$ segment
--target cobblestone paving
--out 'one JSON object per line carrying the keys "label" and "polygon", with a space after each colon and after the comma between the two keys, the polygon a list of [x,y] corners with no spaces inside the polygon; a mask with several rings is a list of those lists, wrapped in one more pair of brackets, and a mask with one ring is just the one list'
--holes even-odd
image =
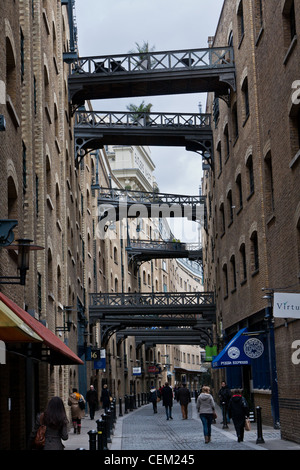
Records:
{"label": "cobblestone paving", "polygon": [[[189,404],[189,418],[183,421],[181,417],[181,412],[179,404],[175,403],[173,407],[173,420],[166,421],[165,408],[158,404],[158,414],[153,414],[152,405],[147,405],[124,419],[123,424],[121,450],[166,450],[175,451],[184,450],[188,451],[199,450],[249,450],[249,446],[244,443],[238,443],[236,437],[234,429],[232,433],[224,432],[213,425],[211,442],[205,445],[202,428],[202,424],[195,409],[195,403]],[[247,440],[251,440],[251,436],[247,436]]]}

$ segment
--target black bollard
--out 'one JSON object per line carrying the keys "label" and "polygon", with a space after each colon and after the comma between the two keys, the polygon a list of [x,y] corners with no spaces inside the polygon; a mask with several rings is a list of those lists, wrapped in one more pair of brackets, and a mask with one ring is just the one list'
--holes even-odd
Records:
{"label": "black bollard", "polygon": [[89,438],[89,450],[96,450],[96,443],[97,431],[95,430],[91,430],[88,432]]}
{"label": "black bollard", "polygon": [[106,422],[107,438],[107,442],[110,443],[112,442],[111,435],[111,411],[109,410],[107,410],[106,415]]}
{"label": "black bollard", "polygon": [[119,398],[119,417],[122,417],[123,416],[122,411],[122,398]]}
{"label": "black bollard", "polygon": [[126,394],[124,398],[125,400],[125,414],[128,414],[129,403],[128,402],[128,397]]}
{"label": "black bollard", "polygon": [[100,419],[96,421],[97,425],[98,441],[98,450],[107,450],[107,445],[106,432],[104,420]]}
{"label": "black bollard", "polygon": [[133,411],[134,405],[134,396],[132,395],[130,395],[129,410],[132,411]]}
{"label": "black bollard", "polygon": [[261,407],[259,406],[256,407],[257,417],[257,437],[256,444],[263,443],[265,442],[263,438],[262,427],[261,409]]}
{"label": "black bollard", "polygon": [[137,395],[138,407],[142,406],[141,405],[140,400],[140,394]]}

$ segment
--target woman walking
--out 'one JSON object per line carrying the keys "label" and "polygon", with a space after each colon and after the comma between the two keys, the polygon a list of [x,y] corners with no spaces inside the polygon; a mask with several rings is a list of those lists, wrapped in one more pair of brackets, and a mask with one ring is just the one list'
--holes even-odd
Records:
{"label": "woman walking", "polygon": [[203,386],[202,391],[198,397],[196,405],[197,410],[200,414],[200,418],[202,422],[204,435],[205,439],[205,443],[209,443],[211,440],[211,426],[215,411],[215,405],[214,400],[210,392],[210,387],[206,386]]}
{"label": "woman walking", "polygon": [[85,401],[82,395],[78,393],[77,389],[73,387],[73,393],[69,396],[68,401],[68,405],[71,406],[71,413],[74,431],[75,434],[80,434],[81,430],[81,421],[85,416],[85,409],[80,407],[82,406],[82,405],[79,405],[79,402],[83,404],[84,408],[85,404]]}
{"label": "woman walking", "polygon": [[60,397],[53,397],[49,402],[45,411],[37,416],[35,426],[31,434],[30,439],[30,448],[34,448],[34,440],[38,430],[39,426],[42,424],[46,426],[45,441],[44,447],[41,449],[46,450],[64,450],[64,445],[62,444],[62,440],[68,440],[68,433],[67,429],[68,421],[66,414],[65,408],[63,402]]}
{"label": "woman walking", "polygon": [[229,418],[232,418],[236,432],[238,440],[238,442],[242,442],[244,437],[245,418],[249,416],[249,408],[247,403],[244,397],[242,397],[242,390],[237,389],[234,390],[228,406],[228,412]]}

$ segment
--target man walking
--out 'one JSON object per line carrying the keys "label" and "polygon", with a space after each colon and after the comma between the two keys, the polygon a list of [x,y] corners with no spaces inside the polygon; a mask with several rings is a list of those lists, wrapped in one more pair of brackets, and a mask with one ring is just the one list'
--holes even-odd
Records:
{"label": "man walking", "polygon": [[186,383],[183,383],[181,388],[178,390],[177,397],[177,402],[178,400],[181,406],[182,418],[183,419],[188,419],[188,405],[191,401],[190,393],[188,388],[186,387]]}
{"label": "man walking", "polygon": [[173,392],[170,386],[169,385],[167,381],[162,389],[162,392],[163,406],[165,406],[167,420],[172,419],[173,419],[172,416],[173,396]]}
{"label": "man walking", "polygon": [[86,395],[86,400],[88,403],[89,404],[90,416],[91,419],[94,419],[95,412],[97,408],[98,404],[98,398],[96,390],[95,390],[93,385],[90,385],[90,389],[88,391]]}

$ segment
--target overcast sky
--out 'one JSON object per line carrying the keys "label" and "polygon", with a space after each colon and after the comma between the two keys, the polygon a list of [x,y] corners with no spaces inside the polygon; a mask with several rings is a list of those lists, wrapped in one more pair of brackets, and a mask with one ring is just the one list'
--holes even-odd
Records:
{"label": "overcast sky", "polygon": [[[127,53],[135,49],[135,43],[141,44],[145,41],[157,51],[206,48],[208,37],[215,34],[216,29],[223,4],[223,0],[139,0],[76,0],[75,6],[79,51],[81,57]],[[155,176],[161,192],[177,194],[198,195],[202,174],[202,164],[200,155],[187,151],[183,148],[169,147],[151,147],[151,155],[156,167]],[[152,103],[152,112],[175,112],[198,113],[200,101],[205,112],[205,94],[186,94],[182,95],[157,96],[106,100],[93,102],[93,108],[98,111],[124,111],[129,103],[139,104],[144,100],[146,104]],[[176,232],[176,236],[183,241],[196,241],[197,233],[196,223],[178,224],[171,228]]]}

